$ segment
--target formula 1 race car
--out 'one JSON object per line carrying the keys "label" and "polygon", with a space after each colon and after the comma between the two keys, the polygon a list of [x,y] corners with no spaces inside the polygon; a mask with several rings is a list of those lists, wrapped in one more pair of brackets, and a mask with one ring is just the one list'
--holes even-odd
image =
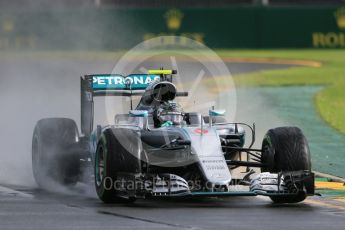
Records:
{"label": "formula 1 race car", "polygon": [[[275,203],[294,203],[302,201],[309,195],[314,195],[314,175],[311,171],[310,153],[307,141],[301,130],[296,127],[282,127],[270,129],[263,138],[261,150],[252,148],[255,140],[255,125],[226,122],[225,111],[210,109],[208,116],[193,112],[186,112],[174,101],[175,97],[187,97],[189,92],[177,92],[176,86],[172,82],[176,70],[151,70],[146,74],[135,74],[124,76],[116,74],[96,75],[87,75],[81,78],[81,136],[74,121],[66,118],[46,118],[38,121],[33,134],[32,149],[33,173],[39,187],[45,188],[52,182],[68,186],[72,186],[85,177],[85,172],[94,172],[85,178],[93,178],[98,196],[105,203],[133,201],[138,198],[159,197],[202,197],[225,196],[251,196],[262,195],[270,197]],[[112,125],[94,127],[94,96],[122,96],[131,98],[136,95],[142,96],[137,106],[126,114],[116,114]],[[246,131],[251,131],[249,147],[245,147]],[[246,169],[238,172],[241,167]]]}

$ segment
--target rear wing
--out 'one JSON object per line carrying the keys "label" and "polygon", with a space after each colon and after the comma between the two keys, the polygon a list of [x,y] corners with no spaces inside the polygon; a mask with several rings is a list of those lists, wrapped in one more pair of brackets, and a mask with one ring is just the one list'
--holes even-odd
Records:
{"label": "rear wing", "polygon": [[[126,76],[121,75],[117,74],[102,74],[86,75],[80,78],[81,82],[81,131],[85,136],[89,136],[93,129],[94,107],[94,102],[93,98],[96,96],[128,96],[143,95],[146,89],[152,82],[166,80],[171,81],[171,78],[167,79],[165,74],[175,74],[177,71],[161,70],[152,70],[147,74],[133,74]],[[175,96],[188,96],[188,92],[178,92]]]}
{"label": "rear wing", "polygon": [[105,75],[88,75],[84,77],[89,78],[92,83],[92,87],[94,96],[103,96],[107,95],[120,96],[125,96],[130,92],[129,96],[136,91],[141,91],[146,89],[148,85],[154,81],[160,81],[160,75],[148,74],[133,74],[126,76],[115,74],[109,74]]}

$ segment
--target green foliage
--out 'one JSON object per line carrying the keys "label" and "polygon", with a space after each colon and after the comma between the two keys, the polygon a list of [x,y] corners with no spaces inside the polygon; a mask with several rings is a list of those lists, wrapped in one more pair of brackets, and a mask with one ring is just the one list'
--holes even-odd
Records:
{"label": "green foliage", "polygon": [[231,51],[227,50],[219,50],[218,54],[223,57],[238,58],[270,58],[274,59],[309,60],[319,61],[323,64],[319,67],[313,67],[299,66],[278,70],[268,70],[247,74],[242,74],[235,77],[235,81],[236,85],[241,87],[252,86],[276,86],[307,85],[325,85],[325,88],[318,93],[315,97],[316,106],[322,118],[334,128],[345,134],[345,50],[300,50],[235,50]]}

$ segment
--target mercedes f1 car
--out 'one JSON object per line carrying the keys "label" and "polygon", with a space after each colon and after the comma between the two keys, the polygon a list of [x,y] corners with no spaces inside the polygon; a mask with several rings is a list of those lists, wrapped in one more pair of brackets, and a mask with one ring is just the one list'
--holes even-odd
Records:
{"label": "mercedes f1 car", "polygon": [[[33,174],[38,185],[44,188],[51,182],[72,186],[84,178],[82,172],[91,171],[89,178],[93,178],[98,197],[105,203],[133,201],[138,198],[159,197],[198,197],[229,196],[251,196],[262,195],[270,197],[274,203],[294,203],[302,201],[309,195],[314,195],[314,175],[311,170],[310,152],[307,141],[301,130],[296,127],[282,127],[270,129],[263,138],[261,150],[252,148],[255,140],[255,125],[227,122],[224,115],[225,111],[210,109],[209,114],[203,115],[196,112],[186,112],[174,101],[175,97],[187,97],[189,92],[178,92],[173,82],[175,70],[152,70],[147,74],[135,74],[124,76],[116,74],[98,75],[87,75],[81,78],[81,135],[74,120],[66,118],[46,118],[38,121],[33,134],[32,147]],[[116,96],[131,97],[139,94],[141,98],[137,106],[126,114],[116,114],[113,124],[105,126],[94,125],[94,97],[103,96]],[[248,136],[252,139],[247,147],[243,147]],[[249,131],[250,135],[245,134]]]}

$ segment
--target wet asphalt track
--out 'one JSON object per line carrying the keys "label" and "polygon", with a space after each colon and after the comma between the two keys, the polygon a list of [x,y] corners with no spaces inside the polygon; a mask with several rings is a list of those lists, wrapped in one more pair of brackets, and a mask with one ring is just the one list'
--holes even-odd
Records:
{"label": "wet asphalt track", "polygon": [[50,193],[33,189],[25,189],[12,186],[17,192],[12,191],[0,192],[0,229],[21,229],[26,230],[47,229],[51,230],[68,229],[95,229],[99,230],[108,229],[259,229],[271,230],[280,229],[311,229],[315,230],[334,229],[344,229],[345,221],[345,211],[327,207],[312,205],[307,202],[293,205],[273,205],[267,198],[251,197],[212,198],[193,200],[140,200],[130,205],[104,205],[90,193],[74,195]]}
{"label": "wet asphalt track", "polygon": [[[192,200],[140,200],[130,205],[104,205],[95,196],[92,186],[79,185],[78,190],[68,190],[57,193],[48,192],[39,190],[35,187],[31,174],[30,140],[33,127],[38,118],[49,116],[67,116],[79,120],[79,76],[85,73],[102,73],[111,72],[114,63],[110,61],[84,60],[76,60],[65,58],[43,58],[37,59],[17,58],[1,58],[0,65],[1,73],[0,84],[2,116],[1,128],[6,134],[1,136],[2,158],[0,174],[0,229],[26,229],[139,229],[266,229],[311,229],[316,230],[345,228],[345,209],[328,206],[321,206],[306,202],[294,205],[272,205],[269,199],[256,197],[243,197],[215,198]],[[289,67],[289,65],[234,63],[227,65],[233,74],[256,71],[263,69]],[[19,184],[22,186],[7,185],[5,184]],[[190,69],[187,65],[181,68]],[[13,136],[18,138],[13,142]],[[20,127],[22,132],[17,132]]]}

